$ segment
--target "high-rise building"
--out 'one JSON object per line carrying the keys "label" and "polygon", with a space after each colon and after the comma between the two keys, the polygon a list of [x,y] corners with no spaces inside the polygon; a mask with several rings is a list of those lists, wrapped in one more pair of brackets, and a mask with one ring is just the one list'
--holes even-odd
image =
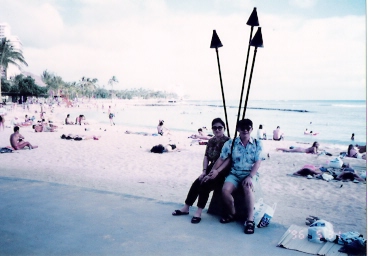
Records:
{"label": "high-rise building", "polygon": [[[10,41],[14,49],[18,50],[18,51],[22,52],[22,44],[20,40],[17,36],[11,34],[11,28],[9,24],[7,23],[0,23],[0,39],[5,38]],[[7,70],[4,69],[0,70],[1,72],[1,77],[5,77],[6,74],[6,79],[10,79],[10,78],[22,73],[22,71],[18,66],[11,64],[9,64]]]}

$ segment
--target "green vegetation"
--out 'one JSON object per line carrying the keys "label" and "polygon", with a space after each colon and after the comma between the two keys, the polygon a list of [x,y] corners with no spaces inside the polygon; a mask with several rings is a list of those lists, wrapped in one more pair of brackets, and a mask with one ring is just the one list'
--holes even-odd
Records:
{"label": "green vegetation", "polygon": [[82,77],[79,81],[73,82],[66,82],[59,76],[46,70],[42,73],[41,78],[46,85],[46,87],[41,87],[35,84],[35,80],[31,76],[18,75],[10,80],[6,80],[6,74],[9,63],[20,67],[20,64],[27,65],[21,52],[15,50],[9,41],[4,38],[0,40],[0,71],[5,70],[5,78],[0,78],[0,100],[3,92],[7,95],[16,97],[21,96],[27,96],[46,97],[50,96],[53,97],[57,96],[66,97],[71,99],[83,97],[88,98],[99,98],[106,99],[110,98],[129,99],[137,98],[150,99],[155,98],[159,99],[170,98],[178,98],[177,94],[171,92],[150,90],[141,88],[136,89],[114,90],[114,85],[119,83],[118,79],[114,76],[110,79],[109,79],[107,83],[111,89],[107,90],[103,84],[102,89],[98,84],[98,79],[94,78]]}
{"label": "green vegetation", "polygon": [[[3,74],[2,73],[5,68],[5,79],[7,76],[7,69],[9,64],[12,64],[17,66],[20,67],[20,64],[28,65],[25,60],[21,52],[13,48],[13,47],[10,41],[3,37],[0,41],[0,74]],[[2,92],[2,79],[0,79],[0,98],[1,100]]]}

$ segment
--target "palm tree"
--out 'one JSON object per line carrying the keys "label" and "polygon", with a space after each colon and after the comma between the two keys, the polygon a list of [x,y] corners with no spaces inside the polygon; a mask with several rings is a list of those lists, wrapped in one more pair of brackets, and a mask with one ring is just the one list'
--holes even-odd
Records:
{"label": "palm tree", "polygon": [[115,83],[119,83],[118,79],[114,76],[113,75],[111,79],[109,79],[108,83],[111,87],[111,98],[112,96],[113,90],[113,86]]}
{"label": "palm tree", "polygon": [[[21,51],[18,50],[13,48],[10,41],[5,38],[2,38],[0,42],[0,69],[1,75],[3,70],[5,70],[5,77],[6,79],[7,69],[9,64],[12,64],[20,68],[20,64],[28,65],[25,60]],[[1,98],[1,76],[0,74],[0,100]]]}
{"label": "palm tree", "polygon": [[89,98],[94,95],[93,94],[97,87],[97,85],[98,79],[96,78],[91,79],[91,78],[82,77],[82,78],[79,82],[80,89],[81,89],[83,97],[84,96],[88,96]]}

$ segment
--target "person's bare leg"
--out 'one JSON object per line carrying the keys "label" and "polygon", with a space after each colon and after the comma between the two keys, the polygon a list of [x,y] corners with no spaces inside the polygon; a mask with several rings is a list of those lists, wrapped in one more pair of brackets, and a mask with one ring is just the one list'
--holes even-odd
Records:
{"label": "person's bare leg", "polygon": [[253,188],[251,188],[247,186],[243,186],[244,195],[244,199],[246,215],[248,221],[253,221],[254,205],[254,201],[255,201],[254,197],[254,193],[252,189]]}
{"label": "person's bare leg", "polygon": [[33,146],[28,142],[20,142],[19,144],[18,142],[17,149],[17,150],[22,149],[27,146],[31,149],[39,147],[37,146]]}
{"label": "person's bare leg", "polygon": [[194,213],[194,217],[201,217],[201,216],[203,209],[204,208],[200,208],[198,207],[196,212]]}
{"label": "person's bare leg", "polygon": [[235,187],[231,182],[225,182],[222,189],[222,195],[223,199],[226,209],[227,213],[232,215],[233,216],[235,215],[234,198],[233,200],[232,192],[234,191]]}
{"label": "person's bare leg", "polygon": [[186,204],[179,210],[182,212],[189,212],[189,210],[190,206]]}

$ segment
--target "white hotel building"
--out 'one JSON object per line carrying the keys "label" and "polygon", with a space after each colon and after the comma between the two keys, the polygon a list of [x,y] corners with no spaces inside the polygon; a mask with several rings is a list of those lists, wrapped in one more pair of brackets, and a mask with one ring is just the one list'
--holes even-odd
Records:
{"label": "white hotel building", "polygon": [[[9,24],[5,23],[0,23],[0,39],[5,38],[10,41],[14,49],[18,50],[18,51],[22,52],[22,44],[20,40],[17,36],[13,35],[11,35],[11,28]],[[8,67],[6,74],[6,79],[10,79],[10,78],[22,73],[22,70],[21,70],[16,66],[12,64],[9,64]],[[5,77],[5,70],[3,69],[4,70],[0,70],[1,77]]]}

